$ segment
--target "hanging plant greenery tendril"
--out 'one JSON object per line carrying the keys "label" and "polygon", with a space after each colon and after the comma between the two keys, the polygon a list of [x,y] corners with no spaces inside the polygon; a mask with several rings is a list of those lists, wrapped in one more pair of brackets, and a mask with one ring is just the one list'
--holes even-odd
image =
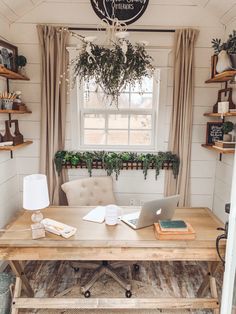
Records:
{"label": "hanging plant greenery tendril", "polygon": [[140,92],[143,90],[141,86],[143,77],[151,77],[154,69],[151,63],[152,57],[148,55],[143,44],[137,44],[133,45],[127,40],[118,40],[118,43],[112,43],[112,47],[111,49],[94,44],[90,42],[83,44],[81,53],[71,62],[73,69],[73,85],[75,85],[77,76],[81,85],[82,81],[87,82],[92,79],[94,79],[96,84],[101,88],[105,95],[111,99],[111,104],[114,103],[118,106],[118,98],[122,90],[129,84],[134,85],[138,83],[140,84]]}
{"label": "hanging plant greenery tendril", "polygon": [[[114,171],[117,180],[124,163],[142,163],[143,175],[144,173],[144,179],[147,179],[148,169],[155,169],[155,178],[157,179],[161,169],[165,166],[172,168],[173,174],[176,179],[179,171],[179,159],[177,155],[170,152],[158,152],[157,154],[145,153],[140,154],[132,152],[106,152],[102,151],[86,152],[78,152],[58,151],[55,155],[55,163],[58,174],[60,174],[63,166],[68,167],[77,167],[85,165],[88,170],[89,176],[93,175],[92,174],[92,169],[96,167],[96,162],[100,162],[102,164],[102,168],[106,170],[108,176],[112,175]],[[92,164],[95,162],[95,165]]]}

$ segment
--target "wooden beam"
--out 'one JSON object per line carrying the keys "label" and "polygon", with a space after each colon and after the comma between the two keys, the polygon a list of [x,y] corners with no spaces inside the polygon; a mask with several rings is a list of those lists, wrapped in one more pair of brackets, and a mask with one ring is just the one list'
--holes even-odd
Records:
{"label": "wooden beam", "polygon": [[211,298],[208,299],[200,298],[199,299],[193,298],[186,299],[182,298],[163,298],[159,299],[151,298],[136,298],[129,299],[119,298],[94,298],[88,299],[80,298],[82,299],[74,298],[14,298],[14,308],[22,309],[26,309],[30,308],[35,309],[177,309],[218,309],[219,307],[218,300]]}

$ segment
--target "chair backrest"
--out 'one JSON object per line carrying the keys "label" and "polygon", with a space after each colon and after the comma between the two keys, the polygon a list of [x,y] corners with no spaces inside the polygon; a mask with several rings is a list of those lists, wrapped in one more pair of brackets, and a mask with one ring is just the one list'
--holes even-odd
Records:
{"label": "chair backrest", "polygon": [[67,197],[69,207],[70,206],[96,206],[101,205],[116,204],[116,202],[113,191],[113,181],[111,176],[107,176],[105,177],[96,177],[80,179],[71,181],[64,183],[61,187],[65,193]]}

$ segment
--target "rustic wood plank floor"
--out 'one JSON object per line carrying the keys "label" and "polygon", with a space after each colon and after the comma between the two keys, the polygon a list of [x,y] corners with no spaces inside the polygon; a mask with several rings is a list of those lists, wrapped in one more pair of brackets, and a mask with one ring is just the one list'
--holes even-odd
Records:
{"label": "rustic wood plank floor", "polygon": [[[139,272],[132,271],[132,275],[133,297],[170,297],[174,296],[185,297],[195,297],[197,290],[201,283],[207,271],[207,266],[205,262],[144,262],[139,264],[140,268]],[[88,277],[91,271],[87,270],[80,270],[76,274],[68,261],[48,262],[40,262],[28,262],[25,267],[25,271],[35,292],[35,297],[52,297],[62,293],[66,289],[75,285],[71,292],[64,296],[83,298],[80,292],[80,286]],[[124,290],[109,277],[104,276],[99,282],[97,282],[91,290],[91,297],[124,297]],[[23,310],[19,313],[62,314],[111,314],[110,310]],[[202,314],[212,313],[209,311],[185,311],[176,309],[176,311],[142,310],[112,311],[115,314],[139,314],[174,313],[183,314],[187,313]],[[221,297],[221,290],[223,274],[223,266],[218,273],[217,278],[219,283],[218,288],[219,294]],[[124,277],[128,278],[128,268],[123,268],[119,271]]]}

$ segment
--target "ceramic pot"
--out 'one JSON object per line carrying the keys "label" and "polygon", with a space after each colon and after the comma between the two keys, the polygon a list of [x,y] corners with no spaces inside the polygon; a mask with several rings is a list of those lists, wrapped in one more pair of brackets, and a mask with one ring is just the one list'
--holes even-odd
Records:
{"label": "ceramic pot", "polygon": [[224,134],[223,137],[223,141],[226,142],[231,142],[232,140],[232,134]]}
{"label": "ceramic pot", "polygon": [[230,54],[230,58],[232,65],[233,68],[236,69],[236,53],[232,54]]}
{"label": "ceramic pot", "polygon": [[227,70],[233,69],[232,68],[232,64],[230,58],[228,54],[225,50],[223,50],[218,54],[218,58],[216,66],[216,71],[219,73],[221,73]]}

